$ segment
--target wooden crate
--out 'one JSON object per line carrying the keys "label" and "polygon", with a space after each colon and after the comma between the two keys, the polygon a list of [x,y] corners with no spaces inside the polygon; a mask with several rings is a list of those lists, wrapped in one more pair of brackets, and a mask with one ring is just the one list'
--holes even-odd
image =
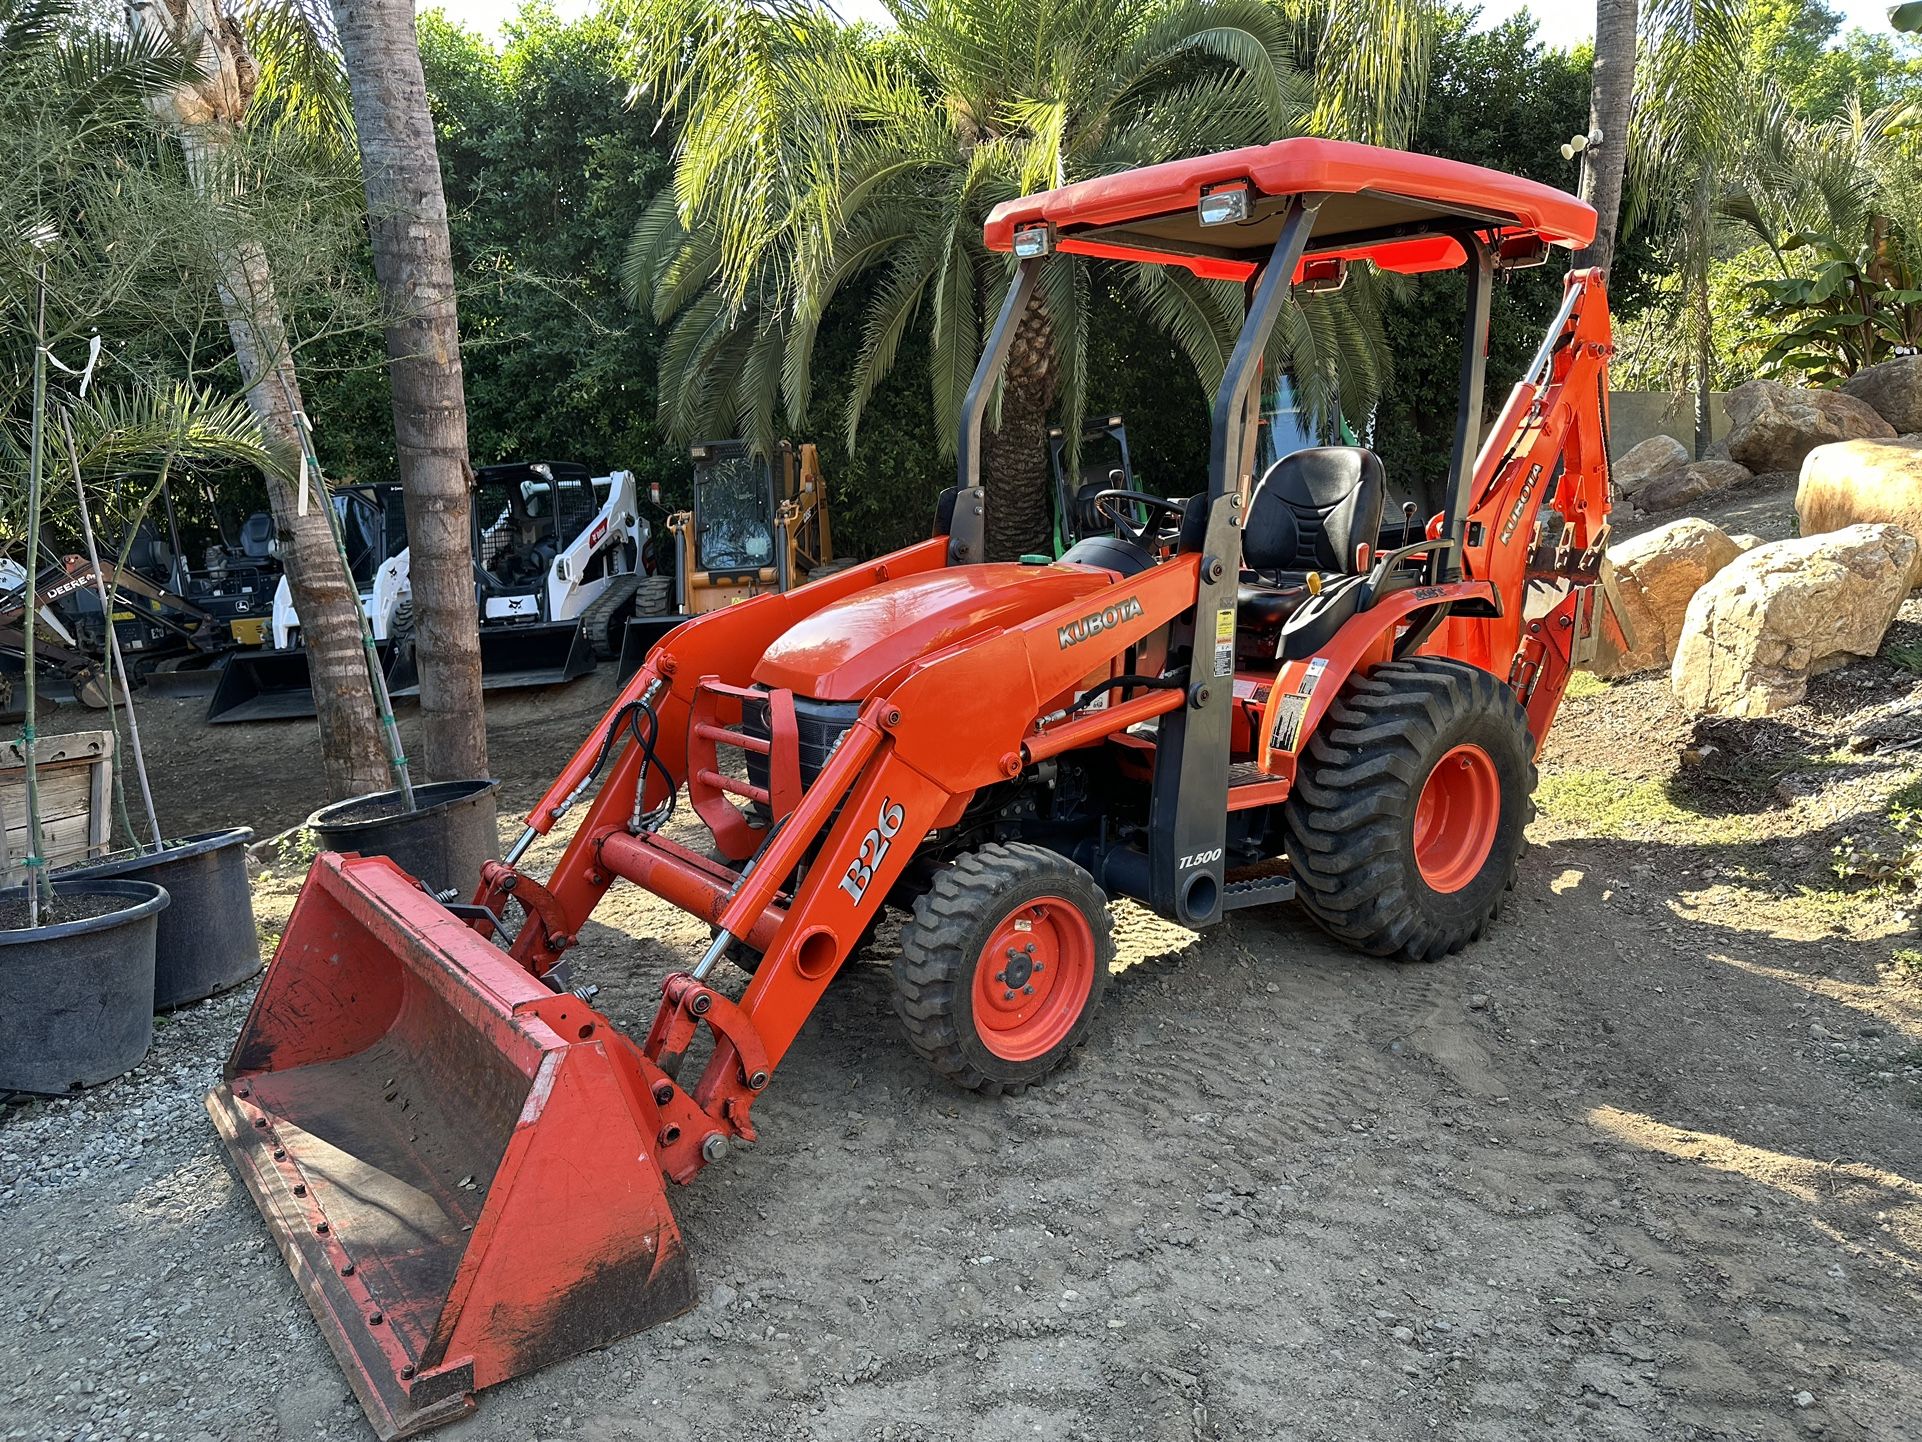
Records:
{"label": "wooden crate", "polygon": [[[111,788],[114,735],[109,731],[91,731],[41,738],[36,741],[39,808],[50,867],[58,868],[107,851],[111,824]],[[0,742],[0,887],[18,884],[25,880],[24,857],[29,853],[24,756],[20,741]]]}

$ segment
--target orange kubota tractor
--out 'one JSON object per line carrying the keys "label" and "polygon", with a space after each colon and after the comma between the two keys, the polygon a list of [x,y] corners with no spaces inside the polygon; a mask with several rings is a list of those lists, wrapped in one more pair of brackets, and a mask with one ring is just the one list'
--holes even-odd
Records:
{"label": "orange kubota tractor", "polygon": [[[1600,275],[1576,271],[1536,358],[1479,446],[1490,291],[1495,273],[1590,239],[1592,211],[1555,189],[1458,163],[1319,139],[1292,140],[1095,179],[999,206],[986,225],[987,244],[1018,259],[967,398],[951,533],[785,593],[766,594],[689,621],[661,640],[530,816],[522,841],[482,872],[471,904],[443,904],[386,858],[319,855],[209,1108],[329,1341],[382,1436],[400,1436],[466,1411],[476,1390],[681,1312],[696,1296],[691,1263],[667,1195],[757,1136],[752,1107],[885,899],[910,910],[893,974],[909,1044],[959,1086],[1010,1093],[1047,1075],[1088,1033],[1113,954],[1107,898],[1125,895],[1195,929],[1242,908],[1295,901],[1334,936],[1371,955],[1430,961],[1459,949],[1490,925],[1516,870],[1538,754],[1569,675],[1614,627],[1602,569],[1609,503],[1605,407],[1610,322]],[[1246,320],[1213,406],[1209,472],[1183,502],[1121,490],[1100,499],[1116,532],[1082,540],[1052,564],[986,563],[979,470],[984,414],[1020,316],[1052,251],[1169,265],[1246,287]],[[1329,287],[1357,260],[1406,273],[1466,267],[1459,415],[1444,509],[1428,523],[1385,528],[1382,466],[1357,446],[1302,450],[1253,475],[1261,355],[1292,286]],[[602,896],[623,880],[712,923],[713,943],[690,969],[668,976],[651,1030],[633,1040],[565,986],[564,959]],[[543,880],[519,868],[531,840],[577,815],[563,857]],[[687,846],[662,829],[681,797],[712,836]],[[724,957],[752,972],[743,990],[721,987]]]}

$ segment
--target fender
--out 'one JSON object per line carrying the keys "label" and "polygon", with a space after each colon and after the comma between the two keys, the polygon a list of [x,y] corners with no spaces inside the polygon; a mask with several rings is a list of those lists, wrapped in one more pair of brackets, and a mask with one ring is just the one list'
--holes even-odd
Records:
{"label": "fender", "polygon": [[1419,586],[1395,593],[1349,620],[1316,656],[1284,664],[1263,704],[1258,757],[1262,771],[1293,781],[1298,761],[1321,719],[1351,675],[1392,658],[1397,631],[1412,613],[1440,603],[1479,600],[1493,604],[1497,596],[1492,582],[1469,581]]}

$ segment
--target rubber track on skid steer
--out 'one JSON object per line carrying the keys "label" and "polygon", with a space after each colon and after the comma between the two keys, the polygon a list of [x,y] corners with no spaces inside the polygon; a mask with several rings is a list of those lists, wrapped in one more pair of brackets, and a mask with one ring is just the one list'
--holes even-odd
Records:
{"label": "rubber track on skid steer", "polygon": [[601,593],[581,614],[581,623],[598,660],[607,660],[619,655],[620,636],[609,627],[609,620],[620,607],[634,596],[645,578],[636,572],[615,576]]}
{"label": "rubber track on skid steer", "polygon": [[1499,888],[1468,936],[1451,935],[1417,906],[1406,882],[1412,799],[1425,780],[1419,738],[1439,732],[1466,712],[1498,716],[1515,726],[1527,751],[1524,827],[1534,816],[1532,794],[1537,780],[1525,714],[1512,689],[1481,668],[1442,657],[1387,662],[1353,681],[1331,707],[1302,756],[1295,791],[1283,808],[1288,855],[1298,884],[1297,899],[1326,932],[1366,953],[1410,961],[1434,961],[1482,937],[1514,883],[1524,840]]}

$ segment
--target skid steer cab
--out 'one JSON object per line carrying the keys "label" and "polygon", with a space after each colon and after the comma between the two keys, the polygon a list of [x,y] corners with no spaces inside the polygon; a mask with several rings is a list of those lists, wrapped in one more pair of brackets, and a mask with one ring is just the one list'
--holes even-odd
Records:
{"label": "skid steer cab", "polygon": [[[1604,406],[1611,329],[1600,275],[1575,271],[1532,364],[1485,435],[1480,420],[1493,278],[1590,240],[1594,213],[1561,191],[1460,163],[1330,141],[1294,139],[1102,178],[1000,205],[986,222],[987,246],[1013,256],[1013,279],[965,399],[950,532],[877,560],[688,619],[655,646],[465,904],[443,904],[386,859],[318,856],[210,1108],[322,1327],[381,1433],[394,1436],[460,1413],[482,1387],[676,1313],[694,1297],[689,1251],[667,1195],[757,1136],[754,1107],[834,977],[888,904],[908,913],[892,969],[907,1042],[956,1086],[1009,1095],[1045,1078],[1091,1033],[1114,951],[1107,902],[1124,895],[1194,929],[1241,909],[1295,902],[1337,939],[1370,956],[1430,962],[1473,942],[1495,919],[1522,852],[1536,757],[1569,676],[1614,628],[1602,563],[1609,503]],[[1115,486],[1088,499],[1112,523],[1048,563],[988,560],[980,466],[984,417],[1019,320],[1048,272],[1078,255],[1174,267],[1243,287],[1247,316],[1213,404],[1209,467],[1182,501]],[[1256,470],[1260,357],[1292,291],[1332,287],[1361,262],[1397,272],[1465,271],[1458,418],[1442,509],[1422,525],[1387,518],[1382,464],[1360,445],[1297,449]],[[650,1029],[629,1038],[568,987],[569,950],[614,885],[635,885],[712,927],[712,944],[667,979]],[[545,877],[522,866],[532,840],[565,825],[566,849]]]}
{"label": "skid steer cab", "polygon": [[[572,682],[618,651],[626,621],[647,581],[640,563],[651,529],[640,516],[635,477],[625,469],[595,477],[584,464],[561,461],[520,461],[479,467],[472,500],[472,551],[483,690],[525,689]],[[388,677],[389,692],[397,698],[419,695],[420,682],[411,627],[401,636]]]}

